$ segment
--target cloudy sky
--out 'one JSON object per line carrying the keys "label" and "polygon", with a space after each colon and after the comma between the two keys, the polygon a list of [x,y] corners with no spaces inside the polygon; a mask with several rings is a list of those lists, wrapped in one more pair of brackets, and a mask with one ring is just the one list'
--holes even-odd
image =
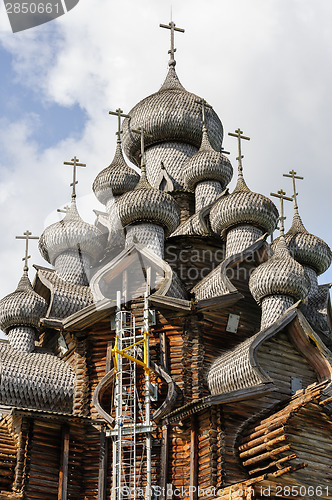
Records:
{"label": "cloudy sky", "polygon": [[[93,208],[103,209],[91,192],[92,179],[112,160],[115,147],[116,118],[110,117],[107,111],[120,107],[127,112],[142,98],[158,90],[167,72],[169,32],[158,27],[170,21],[171,2],[167,0],[80,0],[79,4],[65,16],[39,27],[13,35],[2,1],[0,5],[0,204],[1,264],[0,297],[13,291],[22,272],[23,243],[14,238],[28,229],[39,236],[47,224],[60,220],[56,210],[70,201],[71,169],[63,164],[75,155],[88,166],[79,173],[78,204],[83,219],[94,222]],[[189,90],[205,98],[219,115],[227,132],[239,127],[252,139],[244,145],[246,179],[251,189],[267,194],[282,187],[291,195],[290,182],[281,175],[293,168],[306,179],[298,186],[300,211],[306,228],[332,245],[332,228],[330,220],[332,188],[330,149],[332,126],[332,3],[328,0],[173,0],[173,21],[187,32],[176,36],[177,71],[182,84]],[[235,166],[236,141],[226,136],[224,143]],[[38,252],[37,245],[34,241],[31,245],[31,263],[45,264]],[[292,207],[288,205],[286,227],[291,223]],[[332,274],[329,270],[320,282],[332,282]]]}

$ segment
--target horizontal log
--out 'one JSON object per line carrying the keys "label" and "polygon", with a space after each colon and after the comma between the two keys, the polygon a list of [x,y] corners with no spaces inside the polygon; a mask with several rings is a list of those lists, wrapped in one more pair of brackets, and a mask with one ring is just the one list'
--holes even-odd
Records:
{"label": "horizontal log", "polygon": [[260,444],[261,443],[269,441],[270,439],[275,437],[279,435],[284,432],[284,427],[280,427],[275,430],[267,433],[262,436],[252,440],[247,443],[242,445],[237,448],[241,452]]}
{"label": "horizontal log", "polygon": [[244,458],[255,455],[263,450],[268,449],[276,444],[277,444],[286,440],[286,436],[282,434],[282,435],[279,436],[269,441],[263,443],[251,449],[249,449],[239,454],[240,458]]}
{"label": "horizontal log", "polygon": [[273,467],[277,467],[282,464],[289,461],[293,460],[297,458],[297,455],[294,453],[289,455],[278,460],[274,461],[267,465],[263,467],[257,468],[249,471],[249,475],[255,475],[267,470]]}
{"label": "horizontal log", "polygon": [[248,466],[252,464],[257,463],[264,460],[275,456],[283,452],[288,451],[291,449],[290,445],[286,445],[282,447],[281,447],[257,456],[250,459],[244,462],[243,463],[244,466]]}

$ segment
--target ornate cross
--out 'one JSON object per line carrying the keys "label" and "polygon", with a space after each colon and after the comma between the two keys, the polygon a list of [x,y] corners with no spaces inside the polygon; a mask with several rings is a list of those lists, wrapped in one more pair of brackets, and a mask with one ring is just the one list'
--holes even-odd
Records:
{"label": "ornate cross", "polygon": [[111,111],[109,111],[110,116],[111,115],[118,116],[118,130],[116,133],[118,136],[118,140],[120,141],[122,131],[121,128],[121,117],[128,118],[130,118],[130,116],[126,114],[124,114],[122,109],[120,108],[118,108],[115,112]]}
{"label": "ornate cross", "polygon": [[205,115],[206,108],[208,108],[212,109],[212,106],[207,103],[207,101],[202,98],[199,99],[194,102],[197,103],[201,105],[202,107],[202,121],[204,128],[206,125],[206,113]]}
{"label": "ornate cross", "polygon": [[281,189],[276,193],[270,193],[271,197],[272,196],[280,199],[280,218],[279,216],[280,224],[280,235],[284,236],[284,221],[286,218],[284,215],[284,203],[283,205],[284,200],[291,201],[293,201],[293,199],[284,195],[286,195],[286,192],[285,192]]}
{"label": "ornate cross", "polygon": [[78,184],[78,182],[76,179],[76,169],[78,166],[82,167],[86,167],[86,164],[80,163],[79,164],[79,160],[75,155],[74,158],[70,161],[72,162],[64,162],[65,165],[69,165],[73,167],[73,183],[72,183],[69,185],[73,187],[72,194],[72,199],[75,199],[76,197],[76,184]]}
{"label": "ornate cross", "polygon": [[168,25],[162,24],[160,24],[160,27],[168,29],[171,31],[171,49],[167,52],[170,54],[170,58],[169,65],[171,66],[175,66],[176,62],[175,61],[175,54],[176,50],[174,47],[174,32],[177,31],[183,33],[185,32],[185,30],[181,28],[177,28],[174,22],[172,20]]}
{"label": "ornate cross", "polygon": [[287,177],[292,178],[293,184],[293,190],[294,208],[297,212],[298,209],[297,198],[298,193],[296,191],[296,186],[295,179],[303,180],[304,178],[305,177],[297,176],[295,171],[293,170],[292,170],[288,172],[290,173],[288,174],[283,174],[284,177]]}
{"label": "ornate cross", "polygon": [[238,157],[235,159],[239,161],[238,168],[240,173],[242,173],[243,168],[242,165],[242,159],[245,157],[242,155],[241,148],[241,139],[246,140],[250,140],[250,138],[241,134],[243,134],[243,130],[242,132],[239,127],[236,131],[235,129],[235,133],[228,133],[229,136],[237,137],[238,139]]}
{"label": "ornate cross", "polygon": [[152,137],[152,135],[147,132],[143,127],[138,127],[137,131],[132,129],[132,132],[139,134],[140,134],[141,138],[141,168],[145,169],[145,144],[144,137]]}
{"label": "ornate cross", "polygon": [[25,257],[21,260],[25,262],[24,269],[24,271],[28,271],[28,259],[32,257],[29,254],[29,250],[28,246],[29,244],[29,240],[35,239],[33,240],[39,240],[39,237],[33,236],[32,237],[32,233],[28,230],[22,234],[24,235],[22,236],[16,236],[16,239],[21,239],[26,240],[26,242]]}

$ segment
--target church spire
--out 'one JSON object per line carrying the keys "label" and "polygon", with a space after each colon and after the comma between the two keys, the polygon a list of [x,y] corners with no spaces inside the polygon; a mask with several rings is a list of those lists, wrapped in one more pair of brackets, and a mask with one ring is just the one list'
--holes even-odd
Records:
{"label": "church spire", "polygon": [[176,48],[174,46],[174,33],[175,31],[183,33],[185,32],[185,30],[181,28],[176,27],[175,23],[172,20],[168,25],[162,24],[160,24],[160,27],[165,28],[170,30],[171,46],[170,50],[168,52],[170,55],[169,66],[175,67],[176,64],[175,57]]}
{"label": "church spire", "polygon": [[23,233],[23,236],[16,236],[16,239],[22,239],[26,241],[25,256],[26,257],[22,258],[22,261],[24,261],[24,273],[27,273],[28,271],[28,259],[32,258],[31,257],[29,254],[29,240],[39,240],[39,237],[33,236],[32,237],[32,233],[28,230]]}
{"label": "church spire", "polygon": [[78,184],[78,182],[76,179],[76,169],[78,166],[82,167],[86,167],[86,164],[80,163],[79,164],[79,160],[75,155],[74,158],[70,161],[72,162],[64,162],[65,165],[69,165],[73,167],[73,181],[70,185],[72,188],[72,200],[73,202],[76,198],[76,184]]}
{"label": "church spire", "polygon": [[284,200],[291,201],[293,201],[293,199],[289,197],[286,196],[286,192],[285,192],[281,189],[276,193],[270,193],[271,196],[275,197],[280,199],[280,218],[279,216],[280,224],[280,236],[284,238],[284,221],[286,218],[284,215]]}
{"label": "church spire", "polygon": [[297,199],[296,184],[295,179],[303,180],[304,178],[305,177],[297,176],[295,171],[291,170],[288,174],[283,174],[284,177],[292,178],[293,190],[294,210],[294,214],[291,229],[290,227],[289,233],[295,233],[299,232],[305,234],[309,234],[305,227],[304,226],[301,218],[299,213]]}
{"label": "church spire", "polygon": [[141,176],[140,180],[135,189],[139,189],[145,185],[149,187],[151,187],[147,179],[146,172],[145,146],[145,137],[151,137],[151,133],[150,135],[143,127],[138,127],[137,131],[136,129],[131,131],[138,134],[140,134],[141,144],[141,166],[140,164],[141,172]]}
{"label": "church spire", "polygon": [[244,179],[243,174],[243,169],[242,160],[244,157],[244,155],[242,155],[241,140],[250,140],[250,138],[246,136],[242,135],[244,131],[241,131],[239,127],[235,132],[236,133],[230,133],[229,131],[228,135],[233,137],[237,137],[238,141],[238,157],[235,159],[238,160],[238,177],[237,184],[234,191],[235,192],[242,190],[249,190]]}
{"label": "church spire", "polygon": [[295,213],[299,214],[298,213],[298,208],[297,197],[298,193],[296,191],[296,186],[295,179],[303,180],[305,178],[301,176],[297,176],[295,171],[294,170],[290,170],[288,174],[283,174],[284,177],[292,178],[293,184],[293,189],[294,209]]}
{"label": "church spire", "polygon": [[117,138],[117,142],[121,144],[121,137],[122,131],[121,122],[121,118],[129,118],[131,117],[127,114],[125,114],[121,108],[117,108],[115,112],[111,111],[109,111],[109,114],[118,117],[118,131],[116,132]]}

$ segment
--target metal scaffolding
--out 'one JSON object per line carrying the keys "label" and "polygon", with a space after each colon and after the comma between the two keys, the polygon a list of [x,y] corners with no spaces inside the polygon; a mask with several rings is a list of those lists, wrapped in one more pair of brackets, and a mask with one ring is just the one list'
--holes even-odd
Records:
{"label": "metal scaffolding", "polygon": [[[150,412],[151,395],[150,391],[149,328],[149,316],[148,297],[145,293],[143,323],[143,327],[137,327],[132,313],[121,309],[121,293],[117,292],[117,305],[115,321],[116,329],[115,345],[112,352],[116,377],[114,398],[115,412],[115,425],[111,433],[113,444],[113,479],[112,500],[134,499],[138,496],[138,492],[142,487],[142,473],[146,470],[145,493],[145,500],[151,500],[151,456],[152,430]],[[141,394],[137,382],[137,366],[143,367],[145,377],[144,394]],[[143,348],[143,360],[139,358]],[[139,458],[137,451],[140,446]]]}

